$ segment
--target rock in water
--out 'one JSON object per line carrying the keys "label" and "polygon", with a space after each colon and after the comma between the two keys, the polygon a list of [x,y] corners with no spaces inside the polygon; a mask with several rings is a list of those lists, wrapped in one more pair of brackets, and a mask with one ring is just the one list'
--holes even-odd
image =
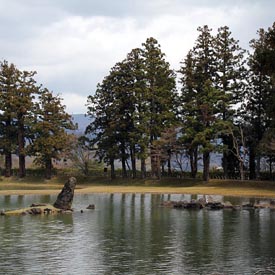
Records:
{"label": "rock in water", "polygon": [[64,184],[64,186],[62,190],[59,194],[55,203],[54,202],[54,207],[64,210],[70,210],[73,201],[74,191],[76,184],[76,178],[72,177]]}

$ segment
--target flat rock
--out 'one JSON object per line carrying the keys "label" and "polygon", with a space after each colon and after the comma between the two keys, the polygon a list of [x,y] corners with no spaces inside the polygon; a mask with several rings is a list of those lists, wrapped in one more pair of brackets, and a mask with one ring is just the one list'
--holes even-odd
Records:
{"label": "flat rock", "polygon": [[24,208],[13,210],[6,211],[2,214],[7,215],[39,215],[52,214],[63,213],[63,211],[49,204],[46,204],[42,206],[37,206]]}

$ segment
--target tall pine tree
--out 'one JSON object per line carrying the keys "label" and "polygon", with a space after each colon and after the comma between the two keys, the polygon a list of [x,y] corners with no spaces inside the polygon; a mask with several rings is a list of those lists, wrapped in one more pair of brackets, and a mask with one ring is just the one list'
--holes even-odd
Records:
{"label": "tall pine tree", "polygon": [[[214,39],[214,53],[216,61],[215,62],[215,74],[214,81],[216,89],[220,90],[223,95],[222,102],[219,116],[224,122],[233,124],[234,121],[238,113],[236,105],[237,107],[243,101],[245,88],[245,84],[247,73],[245,67],[245,61],[244,57],[245,51],[239,46],[238,41],[233,38],[228,27],[224,26],[219,28],[217,34]],[[238,161],[234,154],[233,141],[231,135],[221,134],[221,137],[224,148],[223,153],[222,164],[225,177],[228,178],[229,174],[233,174],[237,166],[238,168]]]}
{"label": "tall pine tree", "polygon": [[[219,130],[220,119],[217,115],[221,107],[223,100],[225,94],[221,91],[216,89],[213,82],[214,80],[215,67],[214,44],[214,39],[208,26],[198,27],[199,34],[194,47],[187,56],[180,71],[182,75],[181,81],[183,85],[181,97],[182,101],[182,106],[183,132],[181,138],[189,143],[194,148],[192,154],[196,153],[197,147],[199,145],[203,160],[203,177],[204,181],[209,181],[210,154],[214,149],[213,141],[216,137],[216,135]],[[198,158],[195,154],[193,161]],[[193,159],[193,154],[189,156]],[[194,173],[194,167],[192,172]]]}
{"label": "tall pine tree", "polygon": [[0,117],[0,144],[1,152],[5,157],[5,176],[10,178],[12,171],[12,155],[15,151],[16,145],[16,130],[14,126],[15,114],[14,110],[13,97],[12,95],[17,87],[17,83],[19,76],[19,72],[13,63],[9,65],[7,61],[1,62],[0,77],[0,104],[1,108]]}
{"label": "tall pine tree", "polygon": [[[157,40],[151,37],[147,39],[145,43],[142,44],[142,54],[144,61],[145,79],[146,83],[145,100],[148,107],[146,111],[146,117],[144,123],[148,127],[149,133],[150,146],[152,146],[154,141],[160,137],[163,129],[168,128],[175,122],[176,94],[175,85],[175,73],[171,70],[168,62],[164,59],[165,55],[162,52]],[[155,154],[151,153],[151,171],[153,177],[159,177],[160,173],[160,162]]]}
{"label": "tall pine tree", "polygon": [[30,146],[32,152],[35,156],[36,162],[41,165],[45,168],[45,175],[46,179],[50,179],[52,175],[52,170],[53,166],[52,161],[54,159],[59,161],[61,153],[68,149],[70,145],[70,134],[66,130],[74,130],[75,126],[72,122],[71,117],[65,110],[65,106],[63,105],[60,96],[55,96],[47,89],[43,89],[39,97],[39,102],[36,106],[36,120],[33,129],[34,135],[35,133],[35,138]]}
{"label": "tall pine tree", "polygon": [[[33,77],[37,73],[35,72],[21,71],[16,68],[14,64],[9,65],[7,61],[1,63],[0,81],[1,91],[0,100],[2,104],[1,122],[3,131],[2,142],[3,140],[3,149],[6,160],[6,176],[10,176],[12,164],[12,153],[17,153],[19,158],[19,177],[24,177],[26,174],[25,163],[26,151],[25,144],[30,132],[32,122],[34,103],[34,97],[38,94],[39,90]],[[15,132],[16,134],[16,143],[15,140]],[[12,151],[14,147],[15,151]]]}

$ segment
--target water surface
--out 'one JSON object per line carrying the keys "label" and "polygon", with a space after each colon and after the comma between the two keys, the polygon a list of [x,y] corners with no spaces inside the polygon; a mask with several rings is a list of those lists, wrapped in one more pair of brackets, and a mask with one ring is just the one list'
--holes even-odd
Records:
{"label": "water surface", "polygon": [[[186,274],[209,274],[216,272],[227,274],[253,274],[259,269],[268,267],[275,269],[275,211],[269,209],[233,211],[228,210],[216,211],[202,210],[198,211],[178,210],[160,207],[162,200],[189,200],[191,195],[109,194],[95,194],[93,195],[75,195],[73,206],[75,210],[73,214],[49,216],[28,216],[10,217],[0,216],[0,274],[83,274],[126,275],[169,274],[173,275]],[[29,195],[27,196],[0,196],[0,209],[10,209],[28,206],[34,202],[47,202],[54,203],[56,195]],[[249,199],[235,198],[234,204],[240,204]],[[96,210],[85,210],[90,203],[96,204]],[[224,198],[220,197],[217,199],[232,200],[232,198]]]}

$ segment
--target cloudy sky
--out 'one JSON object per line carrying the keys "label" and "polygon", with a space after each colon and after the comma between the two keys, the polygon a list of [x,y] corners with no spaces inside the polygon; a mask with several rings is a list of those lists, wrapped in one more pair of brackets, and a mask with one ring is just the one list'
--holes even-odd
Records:
{"label": "cloudy sky", "polygon": [[108,0],[0,0],[0,59],[13,63],[20,69],[37,71],[36,81],[44,86],[63,97],[67,110],[70,114],[85,113],[87,96],[94,93],[97,85],[106,76],[113,65],[125,58],[127,53],[132,49],[140,46],[149,37],[155,37],[161,45],[162,50],[166,55],[166,59],[173,69],[178,69],[188,50],[193,47],[197,34],[197,26],[207,25],[213,29],[213,33],[221,26],[227,25],[232,32],[232,36],[239,41],[242,47],[248,49],[249,42],[252,38],[256,38],[256,31],[260,28],[269,28],[275,20],[275,0],[269,0]]}

